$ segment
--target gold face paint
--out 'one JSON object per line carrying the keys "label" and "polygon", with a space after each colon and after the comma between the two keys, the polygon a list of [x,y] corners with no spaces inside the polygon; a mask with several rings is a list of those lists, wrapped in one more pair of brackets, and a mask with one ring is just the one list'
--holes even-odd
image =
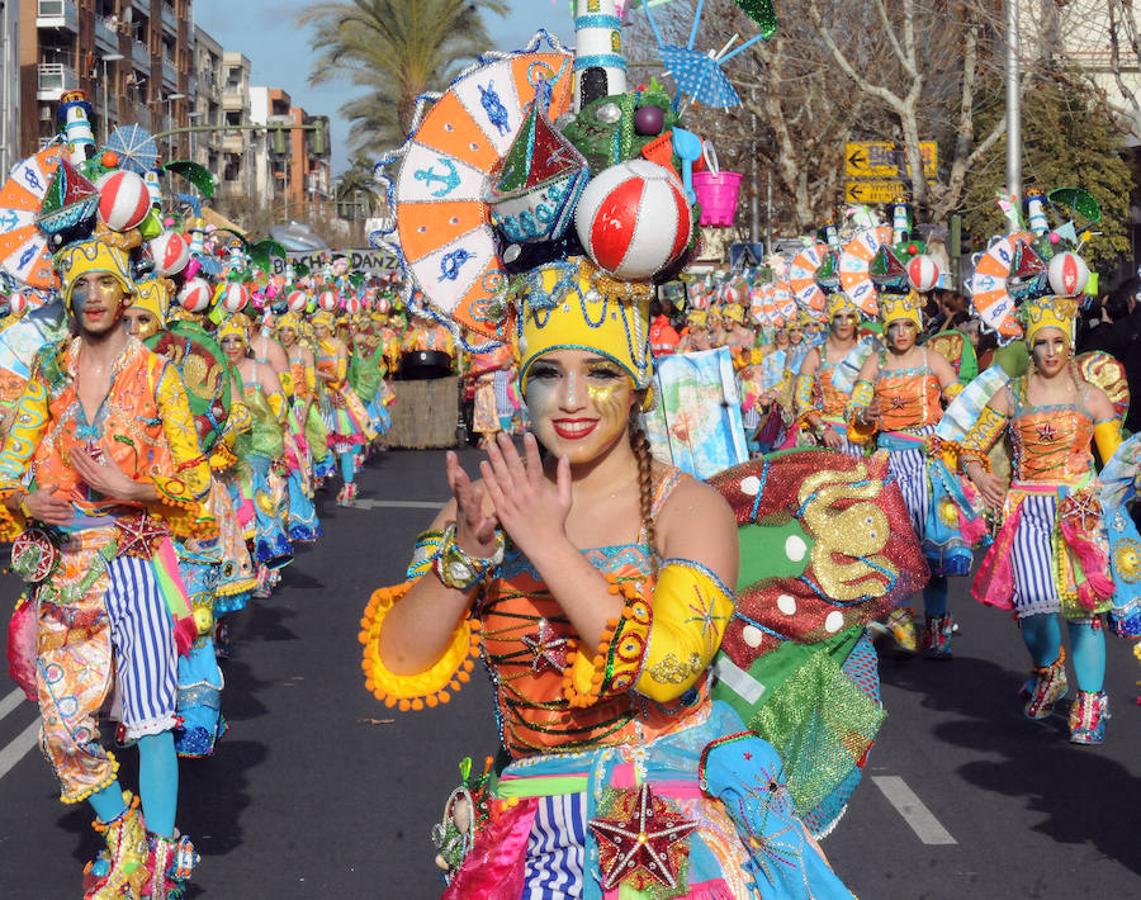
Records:
{"label": "gold face paint", "polygon": [[156,333],[159,329],[159,321],[150,311],[136,307],[129,307],[122,315],[127,332],[142,341]]}
{"label": "gold face paint", "polygon": [[896,320],[887,325],[887,331],[890,349],[898,353],[902,353],[912,348],[915,344],[918,330],[914,323],[908,320]]}
{"label": "gold face paint", "polygon": [[1052,327],[1043,327],[1036,333],[1032,350],[1035,365],[1040,374],[1050,377],[1054,376],[1064,369],[1069,361],[1070,353],[1069,343],[1066,334],[1059,329]]}
{"label": "gold face paint", "polygon": [[117,325],[122,315],[126,293],[122,285],[116,277],[106,272],[89,272],[76,280],[73,285],[71,296],[71,309],[82,330],[92,334],[104,334]]}

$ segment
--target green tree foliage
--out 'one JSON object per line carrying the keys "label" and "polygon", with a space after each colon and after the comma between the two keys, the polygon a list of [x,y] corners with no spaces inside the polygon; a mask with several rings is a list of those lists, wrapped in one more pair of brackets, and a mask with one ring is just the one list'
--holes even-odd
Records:
{"label": "green tree foliage", "polygon": [[350,142],[357,150],[376,154],[400,145],[410,127],[418,97],[425,92],[442,89],[465,65],[494,45],[484,24],[484,12],[504,14],[510,10],[506,0],[352,0],[348,2],[321,2],[299,15],[299,24],[316,26],[311,43],[317,54],[309,81],[315,85],[342,76],[366,91],[342,105],[341,112],[351,123]]}
{"label": "green tree foliage", "polygon": [[361,204],[360,214],[365,217],[373,215],[383,202],[383,198],[380,185],[373,176],[373,163],[362,156],[356,156],[351,162],[349,168],[338,177],[334,189],[335,197],[339,205],[351,205],[355,208],[357,203]]}
{"label": "green tree foliage", "polygon": [[[1057,187],[1079,187],[1091,192],[1101,205],[1102,221],[1090,230],[1098,233],[1081,251],[1092,267],[1109,268],[1120,256],[1130,253],[1129,226],[1129,201],[1133,185],[1132,170],[1124,158],[1125,147],[1122,132],[1098,97],[1075,79],[1036,80],[1024,93],[1022,116],[1022,161],[1024,189],[1036,187],[1048,192]],[[1006,233],[1010,229],[995,199],[1005,188],[1005,142],[1001,140],[971,169],[965,199],[965,223],[975,249],[982,249],[991,235]],[[1001,104],[986,103],[990,110],[980,115],[982,132],[990,129],[994,116],[1003,114]]]}

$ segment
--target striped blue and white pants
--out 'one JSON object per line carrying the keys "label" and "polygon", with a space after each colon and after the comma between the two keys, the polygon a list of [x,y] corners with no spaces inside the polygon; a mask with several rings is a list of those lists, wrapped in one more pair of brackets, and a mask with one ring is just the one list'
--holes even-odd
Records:
{"label": "striped blue and white pants", "polygon": [[1020,516],[1011,554],[1014,584],[1012,600],[1018,617],[1061,612],[1061,600],[1054,578],[1053,551],[1053,534],[1057,511],[1057,497],[1053,494],[1027,494],[1020,504]]}
{"label": "striped blue and white pants", "polygon": [[586,792],[540,798],[527,846],[525,880],[521,900],[568,900],[582,896],[584,889],[584,859],[586,839],[587,801]]}

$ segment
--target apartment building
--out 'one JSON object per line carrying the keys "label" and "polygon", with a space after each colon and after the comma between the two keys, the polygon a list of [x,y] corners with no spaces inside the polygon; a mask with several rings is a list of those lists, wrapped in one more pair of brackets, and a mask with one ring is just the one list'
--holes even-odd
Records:
{"label": "apartment building", "polygon": [[[224,52],[221,44],[202,28],[194,26],[194,67],[190,82],[191,109],[189,125],[219,127],[224,124],[223,107],[223,89],[224,77],[223,60]],[[221,131],[193,133],[190,139],[190,158],[213,172],[220,172],[223,140]]]}
{"label": "apartment building", "polygon": [[19,159],[19,138],[20,72],[18,50],[18,43],[20,4],[19,0],[0,0],[0,176],[4,176]]}
{"label": "apartment building", "polygon": [[[251,136],[249,131],[223,132],[221,140],[222,155],[220,168],[212,169],[219,182],[219,196],[225,199],[244,199],[254,195],[254,165]],[[250,124],[250,86],[251,62],[240,52],[224,50],[222,60],[222,102],[223,124],[237,126]]]}
{"label": "apartment building", "polygon": [[[20,0],[19,35],[19,65],[21,72],[20,121],[20,153],[30,154],[56,133],[55,106],[65,90],[84,89],[94,109],[96,136],[106,135],[119,123],[138,122],[157,134],[188,123],[192,90],[193,50],[192,0]],[[161,143],[160,151],[169,158],[188,154],[189,139],[182,135]]]}

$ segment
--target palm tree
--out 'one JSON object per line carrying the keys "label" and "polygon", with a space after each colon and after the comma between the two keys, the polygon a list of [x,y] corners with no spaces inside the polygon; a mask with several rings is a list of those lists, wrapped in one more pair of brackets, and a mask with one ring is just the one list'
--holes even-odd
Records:
{"label": "palm tree", "polygon": [[346,74],[353,84],[366,88],[366,93],[345,103],[340,111],[351,123],[349,142],[360,151],[379,153],[401,144],[410,129],[418,96],[428,91],[442,89],[460,70],[462,66],[492,46],[484,22],[484,11],[504,15],[511,9],[508,0],[351,0],[351,2],[321,2],[299,15],[299,24],[316,26],[311,45],[318,52],[309,81],[315,85]]}
{"label": "palm tree", "polygon": [[349,206],[355,208],[359,203],[361,216],[366,219],[374,214],[383,202],[379,185],[373,175],[373,162],[362,156],[357,156],[352,159],[349,167],[337,178],[334,190],[338,207]]}

